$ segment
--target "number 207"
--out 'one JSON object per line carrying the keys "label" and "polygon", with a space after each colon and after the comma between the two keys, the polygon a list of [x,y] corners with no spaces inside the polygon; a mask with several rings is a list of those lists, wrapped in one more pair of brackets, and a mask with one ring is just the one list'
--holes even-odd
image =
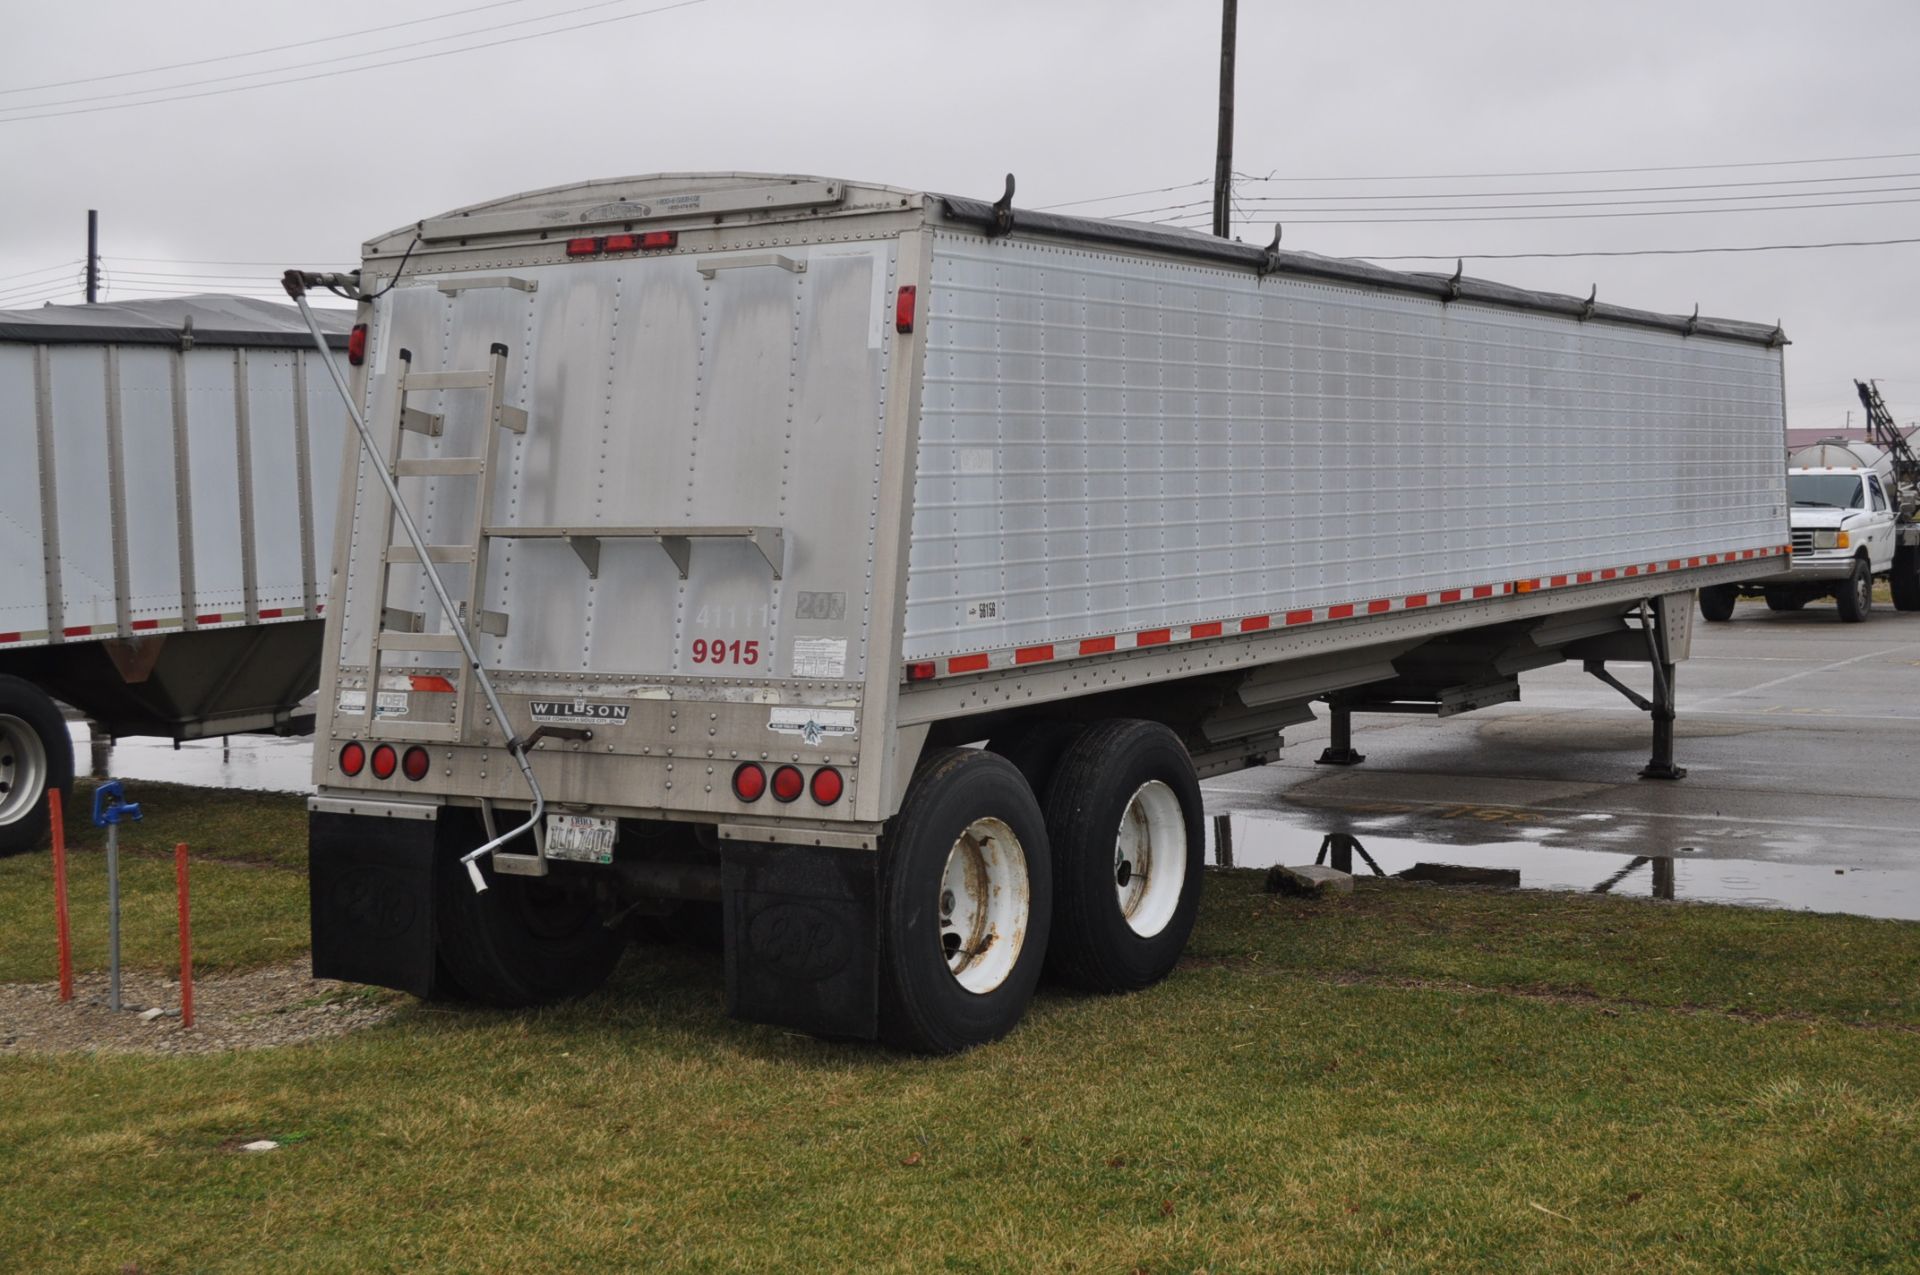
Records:
{"label": "number 207", "polygon": [[695,664],[715,664],[756,665],[760,658],[760,642],[756,640],[747,641],[697,638],[692,642],[692,659]]}

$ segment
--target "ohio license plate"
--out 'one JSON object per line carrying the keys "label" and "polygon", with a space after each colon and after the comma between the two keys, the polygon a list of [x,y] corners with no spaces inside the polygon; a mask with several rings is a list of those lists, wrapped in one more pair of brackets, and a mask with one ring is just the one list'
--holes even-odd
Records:
{"label": "ohio license plate", "polygon": [[570,814],[548,813],[546,823],[546,856],[552,859],[607,864],[611,863],[618,822],[613,819]]}

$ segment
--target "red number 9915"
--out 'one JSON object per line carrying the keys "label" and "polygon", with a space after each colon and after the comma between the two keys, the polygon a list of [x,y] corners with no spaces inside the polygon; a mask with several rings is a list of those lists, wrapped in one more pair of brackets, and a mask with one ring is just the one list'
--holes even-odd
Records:
{"label": "red number 9915", "polygon": [[692,659],[695,664],[727,664],[751,666],[759,663],[760,643],[756,640],[733,640],[697,638],[692,642]]}

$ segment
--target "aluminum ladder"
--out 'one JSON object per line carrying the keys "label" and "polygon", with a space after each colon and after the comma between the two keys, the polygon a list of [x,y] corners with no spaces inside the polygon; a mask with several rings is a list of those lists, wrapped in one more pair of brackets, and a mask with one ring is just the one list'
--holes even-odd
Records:
{"label": "aluminum ladder", "polygon": [[[476,485],[474,535],[467,543],[424,545],[428,571],[443,564],[469,567],[468,587],[457,614],[445,616],[446,624],[465,626],[468,638],[480,633],[504,638],[509,617],[482,609],[486,582],[493,474],[502,430],[523,436],[527,428],[526,410],[501,403],[509,349],[495,342],[486,367],[469,371],[413,372],[411,350],[400,348],[388,427],[387,473],[394,480],[421,477],[470,479]],[[400,741],[456,742],[461,738],[473,689],[474,663],[463,657],[470,645],[452,631],[427,631],[425,613],[390,604],[394,567],[422,565],[422,549],[410,540],[394,543],[399,502],[388,498],[377,594],[378,624],[370,640],[365,728]],[[436,652],[460,656],[453,679],[453,708],[447,721],[379,719],[378,706],[384,659],[389,653]],[[445,391],[478,392],[485,394],[484,442],[477,456],[409,457],[402,455],[407,433],[437,438],[444,434],[445,415],[407,405],[411,394]]]}

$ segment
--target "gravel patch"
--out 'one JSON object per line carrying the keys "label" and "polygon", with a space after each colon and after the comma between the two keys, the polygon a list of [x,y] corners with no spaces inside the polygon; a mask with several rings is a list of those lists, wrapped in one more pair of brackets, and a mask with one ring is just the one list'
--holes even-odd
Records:
{"label": "gravel patch", "polygon": [[393,1015],[409,999],[401,994],[311,977],[308,959],[244,972],[196,977],[194,986],[195,1024],[184,1029],[179,1016],[180,984],[152,971],[122,973],[122,1011],[107,1009],[108,981],[104,974],[76,976],[74,1000],[61,1003],[57,983],[0,984],[0,1054],[93,1052],[179,1054],[277,1047],[336,1037],[380,1023]]}

